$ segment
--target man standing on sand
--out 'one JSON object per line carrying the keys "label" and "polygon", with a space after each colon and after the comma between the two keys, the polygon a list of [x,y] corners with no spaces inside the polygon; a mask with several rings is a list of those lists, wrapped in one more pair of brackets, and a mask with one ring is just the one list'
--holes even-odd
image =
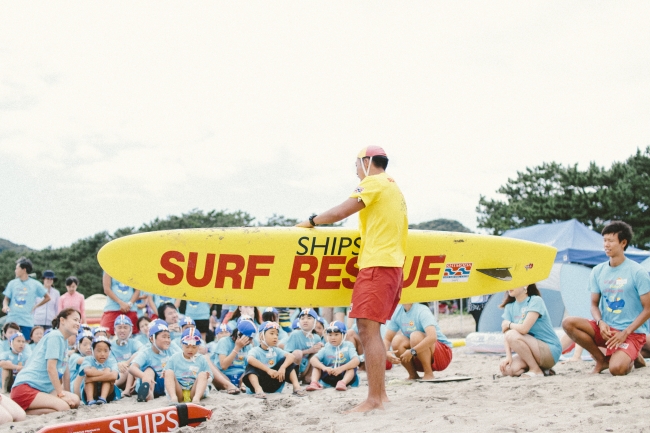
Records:
{"label": "man standing on sand", "polygon": [[[632,369],[633,365],[645,366],[645,362],[640,356],[640,350],[645,345],[648,328],[647,321],[650,317],[650,277],[645,269],[637,263],[625,257],[624,252],[632,240],[632,227],[621,221],[612,221],[602,231],[605,252],[610,260],[594,267],[591,273],[589,284],[591,295],[591,311],[594,321],[576,317],[567,317],[562,324],[565,331],[578,345],[589,351],[596,362],[593,373],[599,373],[609,368],[611,375],[627,375]],[[607,348],[604,355],[598,347]]]}
{"label": "man standing on sand", "polygon": [[360,152],[356,161],[357,174],[361,181],[359,185],[345,202],[319,215],[314,215],[296,226],[310,228],[324,224],[329,224],[342,220],[359,211],[359,226],[361,237],[361,244],[358,259],[359,272],[354,287],[349,318],[357,318],[357,326],[365,354],[365,359],[368,382],[368,398],[351,411],[364,412],[376,409],[383,409],[383,403],[388,401],[384,382],[385,376],[386,354],[379,326],[390,319],[400,299],[403,280],[403,268],[408,230],[407,209],[403,195],[394,180],[385,172],[388,162],[387,155],[380,146],[368,146]]}

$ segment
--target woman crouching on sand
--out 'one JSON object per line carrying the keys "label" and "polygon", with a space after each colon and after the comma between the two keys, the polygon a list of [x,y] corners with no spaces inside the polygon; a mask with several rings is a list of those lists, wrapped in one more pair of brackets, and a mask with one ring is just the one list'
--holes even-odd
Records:
{"label": "woman crouching on sand", "polygon": [[62,384],[70,381],[67,365],[67,339],[77,334],[80,324],[80,314],[76,309],[68,308],[61,311],[52,322],[53,330],[47,334],[35,348],[31,356],[30,361],[17,375],[11,392],[11,398],[30,415],[42,414],[58,411],[63,411],[78,407],[80,403],[79,396],[65,390]]}
{"label": "woman crouching on sand", "polygon": [[[557,362],[561,354],[561,343],[554,330],[545,304],[535,284],[509,290],[503,302],[500,307],[505,309],[503,315],[502,330],[505,334],[505,345],[506,357],[500,364],[501,373],[506,376],[514,376],[529,377],[544,376],[544,370],[550,370]],[[512,351],[517,352],[513,357]]]}

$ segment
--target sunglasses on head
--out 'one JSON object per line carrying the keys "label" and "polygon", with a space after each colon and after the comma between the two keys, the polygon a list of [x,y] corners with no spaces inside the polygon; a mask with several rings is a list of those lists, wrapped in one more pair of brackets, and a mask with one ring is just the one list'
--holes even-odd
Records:
{"label": "sunglasses on head", "polygon": [[326,329],[326,333],[330,334],[331,333],[343,333],[343,332],[339,327],[335,326],[331,326]]}

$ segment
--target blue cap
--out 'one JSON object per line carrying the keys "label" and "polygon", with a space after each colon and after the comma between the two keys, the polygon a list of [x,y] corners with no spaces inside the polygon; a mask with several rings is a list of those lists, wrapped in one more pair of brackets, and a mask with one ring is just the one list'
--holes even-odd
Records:
{"label": "blue cap", "polygon": [[45,278],[56,279],[56,277],[54,271],[51,270],[47,270],[43,272],[43,274],[42,278],[45,279]]}
{"label": "blue cap", "polygon": [[99,326],[92,329],[92,331],[93,336],[95,335],[99,332],[105,332],[108,334],[109,329],[105,327]]}
{"label": "blue cap", "polygon": [[151,325],[149,329],[149,337],[153,337],[154,336],[158,333],[164,331],[170,332],[169,331],[169,329],[165,321],[160,321],[164,323],[156,323]]}
{"label": "blue cap", "polygon": [[77,338],[77,343],[79,343],[82,339],[87,337],[91,338],[91,340],[93,339],[93,335],[92,332],[85,330],[83,331],[78,333]]}
{"label": "blue cap", "polygon": [[158,319],[154,319],[150,324],[150,327],[158,324],[162,324],[167,327],[168,327],[168,323],[164,320],[159,318]]}
{"label": "blue cap", "polygon": [[199,330],[194,327],[186,328],[182,333],[181,338],[181,343],[185,345],[192,345],[196,346],[201,344],[201,334]]}
{"label": "blue cap", "polygon": [[255,324],[252,321],[248,320],[240,320],[237,327],[240,334],[242,334],[248,337],[252,337],[257,331]]}
{"label": "blue cap", "polygon": [[318,320],[319,317],[315,310],[311,308],[307,309],[302,309],[298,317],[300,318],[301,317],[305,315],[308,315],[312,317],[316,320]]}
{"label": "blue cap", "polygon": [[239,321],[247,320],[252,322],[253,320],[253,318],[251,316],[244,314],[237,319],[237,323],[241,322]]}
{"label": "blue cap", "polygon": [[267,307],[264,311],[264,313],[269,312],[271,312],[275,314],[279,314],[277,309],[273,307]]}
{"label": "blue cap", "polygon": [[292,323],[291,328],[293,329],[291,330],[299,329],[300,327],[299,323],[299,319],[297,317]]}
{"label": "blue cap", "polygon": [[128,325],[132,327],[133,327],[132,321],[131,321],[129,317],[123,314],[121,314],[115,319],[114,326],[123,325]]}
{"label": "blue cap", "polygon": [[222,323],[219,323],[216,327],[217,333],[224,332],[232,333],[232,329],[231,328],[226,321]]}
{"label": "blue cap", "polygon": [[10,343],[11,342],[16,338],[19,337],[19,336],[24,338],[24,335],[20,332],[16,332],[16,333],[12,335],[9,339]]}
{"label": "blue cap", "polygon": [[181,328],[188,325],[193,326],[195,327],[196,325],[195,321],[190,317],[189,316],[185,316],[181,321],[179,325],[181,326]]}
{"label": "blue cap", "polygon": [[94,338],[92,344],[92,348],[94,349],[96,345],[100,342],[104,342],[104,343],[108,344],[109,348],[111,347],[111,343],[109,339],[108,338],[103,336],[99,336],[99,337]]}
{"label": "blue cap", "polygon": [[259,330],[260,333],[263,333],[271,329],[275,329],[279,331],[280,327],[278,323],[270,321],[266,321],[261,324]]}
{"label": "blue cap", "polygon": [[328,326],[325,331],[327,333],[340,333],[345,334],[347,331],[345,324],[339,321],[335,321]]}
{"label": "blue cap", "polygon": [[326,326],[326,320],[322,317],[318,317],[317,321],[321,323],[324,326]]}

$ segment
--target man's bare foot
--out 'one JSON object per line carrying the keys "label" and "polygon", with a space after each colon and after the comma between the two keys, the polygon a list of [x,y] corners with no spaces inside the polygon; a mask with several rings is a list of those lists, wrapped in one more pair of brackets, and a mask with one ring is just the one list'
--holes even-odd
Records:
{"label": "man's bare foot", "polygon": [[359,412],[368,412],[375,409],[384,410],[383,404],[380,400],[379,402],[367,400],[348,411],[344,412],[344,414]]}
{"label": "man's bare foot", "polygon": [[646,363],[645,360],[641,354],[639,354],[637,358],[636,358],[634,362],[634,366],[635,368],[639,368],[646,367]]}
{"label": "man's bare foot", "polygon": [[591,373],[594,374],[599,374],[603,371],[608,369],[609,367],[608,362],[599,363],[597,362],[593,369]]}
{"label": "man's bare foot", "polygon": [[412,381],[420,379],[420,377],[417,373],[413,376],[411,375],[410,374],[406,380],[410,380]]}
{"label": "man's bare foot", "polygon": [[382,403],[390,403],[390,401],[386,393],[384,392],[382,396]]}
{"label": "man's bare foot", "polygon": [[431,374],[424,374],[422,378],[422,380],[433,380],[435,378],[433,373]]}

